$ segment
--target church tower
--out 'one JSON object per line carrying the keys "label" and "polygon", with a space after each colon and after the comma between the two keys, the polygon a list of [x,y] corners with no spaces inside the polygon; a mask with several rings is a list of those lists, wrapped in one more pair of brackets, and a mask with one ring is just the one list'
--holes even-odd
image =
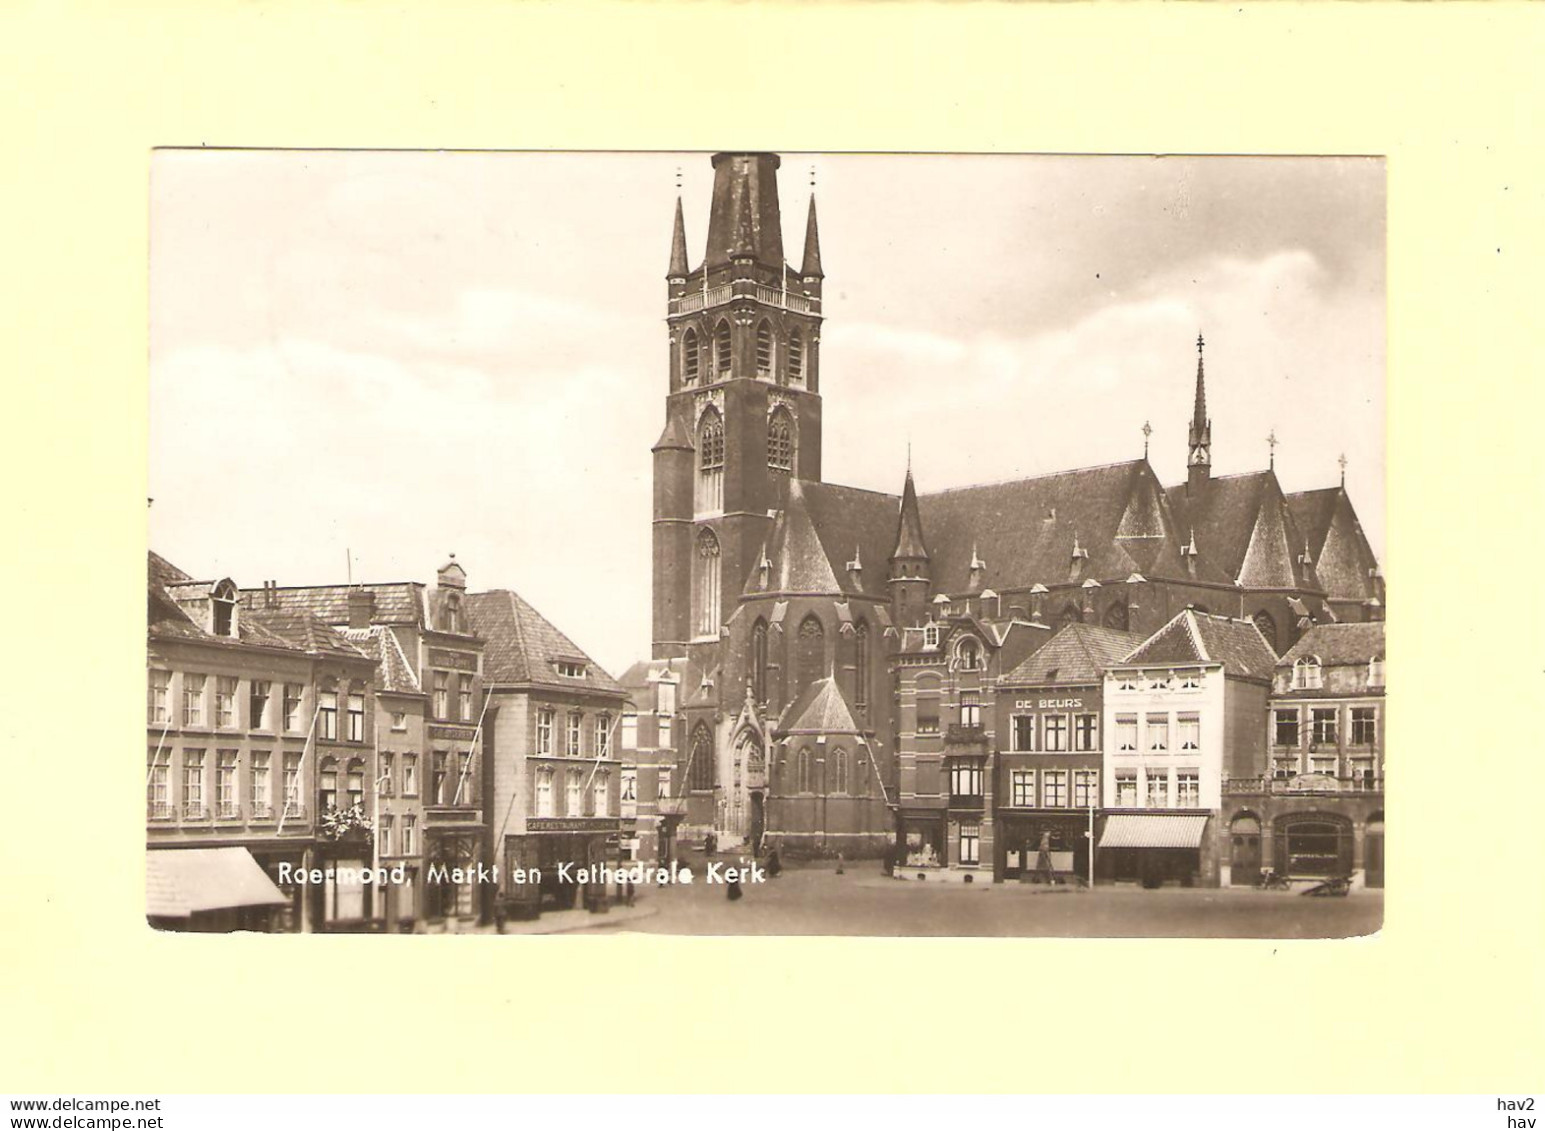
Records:
{"label": "church tower", "polygon": [[899,626],[917,626],[929,615],[930,571],[930,557],[923,534],[919,507],[912,472],[908,465],[899,511],[896,543],[890,558],[890,573],[888,583],[892,606],[891,613],[893,621]]}
{"label": "church tower", "polygon": [[1188,432],[1188,459],[1187,494],[1196,494],[1204,489],[1210,478],[1211,452],[1211,438],[1210,423],[1206,411],[1203,360],[1202,353],[1205,342],[1199,333],[1197,341],[1198,357],[1193,418]]}
{"label": "church tower", "polygon": [[683,656],[691,645],[715,644],[760,553],[791,478],[821,479],[820,325],[823,276],[813,195],[810,203],[802,262],[796,270],[785,261],[777,183],[780,159],[774,154],[720,153],[712,158],[714,177],[705,253],[697,268],[690,267],[681,201],[677,202],[669,268],[667,320],[670,344],[665,428],[654,450],[654,657]]}

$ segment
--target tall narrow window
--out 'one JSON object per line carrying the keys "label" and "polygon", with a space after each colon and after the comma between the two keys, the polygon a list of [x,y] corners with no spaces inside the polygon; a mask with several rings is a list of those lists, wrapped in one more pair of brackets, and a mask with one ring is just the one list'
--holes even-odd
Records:
{"label": "tall narrow window", "polygon": [[402,792],[405,797],[416,797],[419,793],[417,774],[417,753],[404,753],[402,769]]}
{"label": "tall narrow window", "polygon": [[592,815],[598,817],[605,817],[609,815],[609,802],[610,774],[603,771],[595,774],[592,786]]}
{"label": "tall narrow window", "polygon": [[542,708],[537,713],[536,744],[536,754],[541,755],[552,755],[554,748],[554,737],[553,732],[555,712],[550,708]]}
{"label": "tall narrow window", "polygon": [[731,328],[727,321],[720,321],[715,330],[714,346],[715,362],[715,380],[727,379],[730,374],[732,354]]}
{"label": "tall narrow window", "polygon": [[171,672],[152,668],[149,672],[148,719],[151,724],[163,725],[170,722],[170,712],[169,708]]}
{"label": "tall narrow window", "polygon": [[147,786],[147,795],[148,817],[152,820],[168,820],[172,815],[169,796],[169,767],[167,763],[152,750]]}
{"label": "tall narrow window", "polygon": [[182,676],[183,723],[184,727],[200,727],[204,725],[204,707],[205,675],[186,673]]}
{"label": "tall narrow window", "polygon": [[791,334],[787,348],[787,361],[789,382],[796,384],[802,384],[804,380],[804,357],[803,342],[799,333],[796,331]]}
{"label": "tall narrow window", "polygon": [[699,724],[694,730],[689,758],[688,787],[692,790],[712,790],[716,783],[715,751],[711,733],[705,725]]}
{"label": "tall narrow window", "polygon": [[711,529],[703,528],[699,533],[697,543],[698,571],[698,603],[697,636],[717,636],[720,624],[721,560],[719,541]]}
{"label": "tall narrow window", "polygon": [[364,771],[363,762],[357,758],[349,762],[347,769],[346,783],[347,805],[351,808],[363,809],[364,801]]}
{"label": "tall narrow window", "polygon": [[825,653],[824,630],[821,622],[814,614],[810,614],[801,622],[796,645],[796,674],[797,682],[795,694],[825,674]]}
{"label": "tall narrow window", "polygon": [[980,650],[975,638],[966,637],[962,639],[957,649],[957,665],[960,670],[970,672],[978,671],[980,667]]}
{"label": "tall narrow window", "polygon": [[240,816],[237,793],[238,752],[234,750],[220,750],[218,754],[216,773],[216,798],[217,816],[223,819],[232,819]]}
{"label": "tall narrow window", "polygon": [[433,751],[432,756],[432,765],[431,796],[433,805],[446,805],[448,798],[448,756],[446,751]]}
{"label": "tall narrow window", "polygon": [[768,702],[767,683],[768,643],[768,629],[765,621],[758,619],[752,631],[752,696],[759,703]]}
{"label": "tall narrow window", "polygon": [[249,779],[249,816],[253,819],[262,819],[271,815],[272,805],[270,774],[271,755],[267,752],[254,752],[251,756]]}
{"label": "tall narrow window", "polygon": [[798,792],[804,793],[811,792],[812,770],[812,755],[809,747],[802,747],[798,753],[796,763],[796,787]]}
{"label": "tall narrow window", "polygon": [[284,815],[289,816],[302,816],[304,812],[301,788],[301,755],[296,753],[286,753],[283,758],[283,775]]}
{"label": "tall narrow window", "polygon": [[698,430],[698,445],[699,467],[697,497],[697,512],[704,513],[719,511],[723,506],[723,480],[725,457],[725,436],[723,422],[717,410],[710,408],[702,415]]}
{"label": "tall narrow window", "polygon": [[769,323],[764,320],[758,325],[756,333],[756,347],[755,351],[757,374],[760,379],[769,380],[773,377],[774,357],[774,344],[772,331]]}
{"label": "tall narrow window", "polygon": [[869,690],[871,677],[870,666],[870,641],[867,620],[860,619],[855,626],[855,662],[854,703],[861,714],[867,714],[869,703]]}
{"label": "tall narrow window", "polygon": [[458,718],[465,723],[473,720],[473,676],[463,673],[459,676],[458,699]]}
{"label": "tall narrow window", "polygon": [[299,684],[293,684],[285,683],[283,691],[284,729],[288,732],[298,732],[303,729],[302,708],[303,687]]}
{"label": "tall narrow window", "polygon": [[236,637],[236,614],[237,592],[234,583],[227,579],[217,583],[212,593],[213,635],[224,637]]}
{"label": "tall narrow window", "polygon": [[1075,750],[1082,752],[1092,752],[1098,749],[1098,716],[1093,714],[1080,714],[1075,717]]}
{"label": "tall narrow window", "polygon": [[336,808],[338,795],[338,774],[337,761],[331,757],[320,762],[318,782],[318,800],[322,811]]}
{"label": "tall narrow window", "polygon": [[581,772],[577,770],[570,770],[567,776],[566,783],[566,802],[565,815],[571,817],[583,816],[583,778]]}
{"label": "tall narrow window", "polygon": [[1150,770],[1147,774],[1147,808],[1169,808],[1169,784],[1167,771],[1161,770]]}
{"label": "tall narrow window", "polygon": [[271,686],[269,681],[253,679],[249,686],[249,729],[260,730],[268,728],[267,712]]}
{"label": "tall narrow window", "polygon": [[598,716],[595,723],[594,744],[595,753],[597,758],[609,758],[611,751],[611,737],[612,721],[609,715],[603,713]]}
{"label": "tall narrow window", "polygon": [[199,820],[206,817],[204,793],[204,750],[185,750],[183,756],[183,818],[191,820]]}
{"label": "tall narrow window", "polygon": [[684,332],[681,342],[681,361],[682,383],[686,385],[695,385],[699,378],[699,340],[696,331],[690,327]]}
{"label": "tall narrow window", "polygon": [[833,751],[833,786],[830,792],[846,795],[849,791],[849,768],[848,755],[845,749],[838,747]]}
{"label": "tall narrow window", "polygon": [[792,417],[786,410],[780,407],[773,412],[768,421],[768,465],[770,469],[780,472],[791,473],[794,466],[794,426]]}
{"label": "tall narrow window", "polygon": [[347,699],[347,736],[349,741],[362,743],[365,739],[365,699],[362,693],[351,691]]}
{"label": "tall narrow window", "polygon": [[1044,807],[1059,808],[1065,807],[1067,803],[1066,787],[1067,783],[1067,770],[1046,770],[1043,775],[1043,803]]}
{"label": "tall narrow window", "polygon": [[1074,804],[1081,808],[1085,808],[1098,805],[1099,791],[1098,787],[1099,771],[1091,769],[1074,770]]}
{"label": "tall narrow window", "polygon": [[1068,721],[1067,716],[1058,714],[1046,716],[1043,724],[1044,752],[1065,752],[1068,748]]}
{"label": "tall narrow window", "polygon": [[577,757],[581,756],[582,714],[578,712],[570,712],[567,718],[565,754],[570,757]]}
{"label": "tall narrow window", "polygon": [[449,673],[441,671],[433,672],[433,711],[436,718],[441,719],[449,719]]}
{"label": "tall narrow window", "polygon": [[319,695],[318,737],[325,740],[336,740],[338,735],[338,694],[334,691],[323,691]]}
{"label": "tall narrow window", "polygon": [[1180,751],[1196,751],[1200,749],[1200,721],[1199,714],[1192,712],[1181,712],[1177,720],[1177,735]]}
{"label": "tall narrow window", "polygon": [[536,772],[535,785],[535,816],[543,818],[554,816],[553,779],[553,771],[548,768],[541,768]]}

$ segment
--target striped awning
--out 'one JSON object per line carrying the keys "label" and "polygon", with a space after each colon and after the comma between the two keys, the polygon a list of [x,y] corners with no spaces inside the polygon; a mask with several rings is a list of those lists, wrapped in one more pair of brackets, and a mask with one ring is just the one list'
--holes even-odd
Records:
{"label": "striped awning", "polygon": [[157,849],[148,851],[146,865],[146,911],[150,918],[187,918],[197,912],[248,907],[284,905],[290,903],[245,847]]}
{"label": "striped awning", "polygon": [[1107,818],[1099,843],[1099,848],[1199,848],[1208,817],[1204,814],[1114,814]]}

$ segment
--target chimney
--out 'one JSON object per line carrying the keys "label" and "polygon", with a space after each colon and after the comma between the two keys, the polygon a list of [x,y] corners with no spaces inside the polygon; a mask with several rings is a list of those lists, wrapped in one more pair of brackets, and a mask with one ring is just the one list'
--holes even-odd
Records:
{"label": "chimney", "polygon": [[375,600],[373,591],[365,589],[352,589],[347,593],[348,611],[348,627],[352,629],[369,628],[373,620]]}

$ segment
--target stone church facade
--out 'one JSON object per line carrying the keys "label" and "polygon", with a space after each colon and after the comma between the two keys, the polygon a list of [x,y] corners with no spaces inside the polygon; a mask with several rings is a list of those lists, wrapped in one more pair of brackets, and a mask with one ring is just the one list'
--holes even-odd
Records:
{"label": "stone church facade", "polygon": [[1283,493],[1273,470],[1213,478],[1200,338],[1186,483],[1165,487],[1144,459],[1005,482],[919,494],[909,468],[899,496],[822,481],[822,263],[814,198],[798,267],[785,259],[774,154],[716,154],[705,254],[691,266],[681,202],[677,205],[667,281],[670,348],[663,431],[654,447],[652,659],[679,679],[671,796],[661,799],[661,819],[689,841],[713,832],[723,846],[774,839],[789,849],[853,855],[878,852],[896,837],[901,751],[918,737],[901,729],[899,674],[932,626],[969,616],[988,653],[1075,621],[1149,635],[1187,607],[1255,621],[1280,655],[1314,624],[1382,618],[1383,580],[1343,486],[1296,494]]}

